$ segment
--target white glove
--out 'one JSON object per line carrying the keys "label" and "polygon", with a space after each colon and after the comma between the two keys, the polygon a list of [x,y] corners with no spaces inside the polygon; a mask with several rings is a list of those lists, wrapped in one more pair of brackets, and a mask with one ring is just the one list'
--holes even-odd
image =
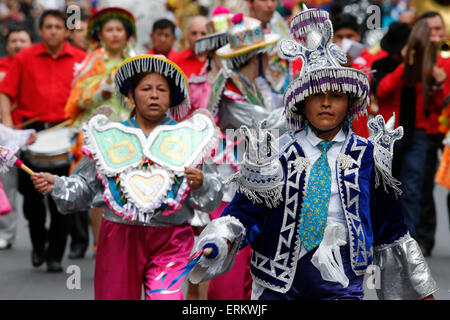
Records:
{"label": "white glove", "polygon": [[344,225],[340,223],[332,221],[329,221],[324,231],[323,239],[313,256],[311,262],[320,272],[323,279],[328,281],[339,282],[345,288],[349,285],[349,280],[345,274],[339,247],[346,244],[346,230]]}
{"label": "white glove", "polygon": [[203,249],[205,245],[210,244],[215,245],[218,251],[216,252],[214,257],[209,257],[204,254],[201,257],[198,263],[204,268],[207,268],[207,274],[214,275],[220,272],[228,254],[228,246],[225,239],[221,237],[218,237],[214,235],[210,234],[200,239],[197,245],[197,252]]}

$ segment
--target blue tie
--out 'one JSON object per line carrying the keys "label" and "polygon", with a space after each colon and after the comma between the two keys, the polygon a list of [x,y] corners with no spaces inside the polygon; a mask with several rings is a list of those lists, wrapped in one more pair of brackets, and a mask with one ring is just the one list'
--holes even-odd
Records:
{"label": "blue tie", "polygon": [[329,202],[330,198],[331,182],[331,170],[328,164],[327,155],[327,151],[332,147],[333,141],[323,141],[319,143],[318,147],[322,153],[318,160],[314,164],[311,169],[307,187],[304,197],[301,212],[299,235],[303,245],[308,252],[319,245],[322,239],[327,220]]}

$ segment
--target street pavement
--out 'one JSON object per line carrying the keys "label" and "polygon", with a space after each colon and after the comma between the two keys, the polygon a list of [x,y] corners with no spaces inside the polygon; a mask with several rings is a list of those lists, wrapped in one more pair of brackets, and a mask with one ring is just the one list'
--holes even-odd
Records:
{"label": "street pavement", "polygon": [[[31,247],[28,232],[27,222],[20,211],[17,239],[13,247],[7,250],[0,250],[0,300],[92,300],[94,296],[94,272],[95,262],[92,249],[92,235],[90,245],[85,258],[77,260],[69,260],[67,256],[69,251],[68,247],[63,262],[64,272],[56,274],[47,273],[45,264],[37,269],[31,266]],[[433,275],[440,289],[434,296],[439,300],[450,300],[450,239],[449,224],[446,205],[446,198],[447,190],[437,185],[434,191],[438,217],[437,218],[438,224],[436,236],[436,243],[432,257],[427,259]],[[365,281],[365,300],[377,300],[375,290],[370,287],[371,281]],[[19,204],[21,203],[21,197],[17,197]],[[76,280],[77,275],[79,280]]]}

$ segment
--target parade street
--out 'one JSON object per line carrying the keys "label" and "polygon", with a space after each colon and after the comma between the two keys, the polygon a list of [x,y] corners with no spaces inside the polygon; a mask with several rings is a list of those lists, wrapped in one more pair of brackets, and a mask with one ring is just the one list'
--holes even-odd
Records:
{"label": "parade street", "polygon": [[[95,259],[93,258],[92,241],[84,259],[76,260],[67,259],[69,249],[67,247],[63,264],[65,272],[55,274],[47,273],[45,264],[38,268],[33,268],[31,264],[31,249],[26,220],[20,212],[18,231],[18,238],[12,249],[0,251],[0,300],[92,300],[94,296],[94,275]],[[432,257],[426,259],[440,290],[434,296],[439,300],[450,300],[450,251],[450,233],[448,227],[448,221],[447,208],[445,207],[447,190],[437,185],[434,192],[437,205],[438,215],[437,219],[438,223],[435,246]],[[377,299],[373,282],[368,278],[365,282],[365,299],[372,300]],[[21,202],[21,196],[18,201]]]}

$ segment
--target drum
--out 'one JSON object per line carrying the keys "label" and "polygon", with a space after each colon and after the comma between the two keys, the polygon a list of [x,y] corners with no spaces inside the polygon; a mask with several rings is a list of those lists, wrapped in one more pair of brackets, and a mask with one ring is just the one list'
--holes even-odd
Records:
{"label": "drum", "polygon": [[47,170],[66,166],[70,166],[70,161],[71,139],[76,130],[71,127],[63,127],[61,128],[44,130],[37,133],[37,140],[33,144],[29,146],[25,152],[26,157],[30,164],[35,167],[42,170]]}

